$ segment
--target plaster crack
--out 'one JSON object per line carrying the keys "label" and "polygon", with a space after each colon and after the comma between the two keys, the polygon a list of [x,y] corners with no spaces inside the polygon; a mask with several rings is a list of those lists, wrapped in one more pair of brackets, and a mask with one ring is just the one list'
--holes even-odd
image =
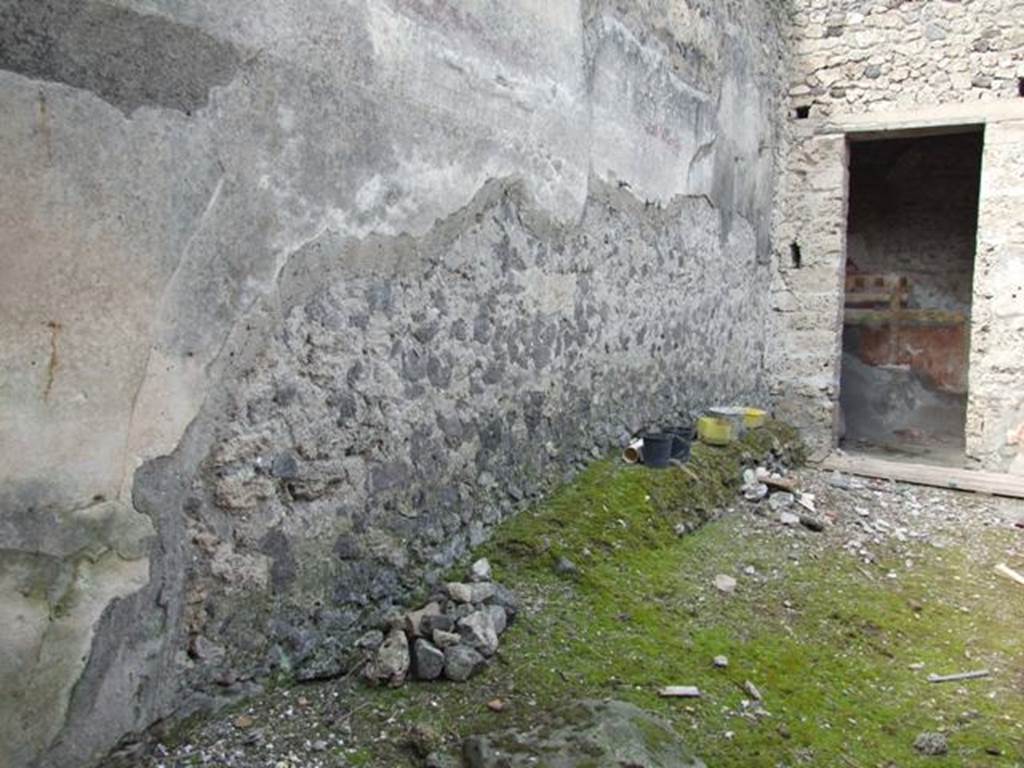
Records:
{"label": "plaster crack", "polygon": [[58,338],[63,325],[56,321],[48,321],[45,325],[51,330],[50,345],[50,355],[46,371],[46,381],[43,393],[43,400],[47,401],[53,387],[57,370],[59,366],[58,343]]}

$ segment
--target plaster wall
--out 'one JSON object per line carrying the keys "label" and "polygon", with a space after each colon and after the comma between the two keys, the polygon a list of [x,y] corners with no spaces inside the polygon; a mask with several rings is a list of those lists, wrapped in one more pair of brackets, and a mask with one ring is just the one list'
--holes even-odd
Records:
{"label": "plaster wall", "polygon": [[628,431],[724,399],[763,396],[764,316],[782,61],[781,9],[758,1],[449,3],[444,0],[2,0],[0,9],[0,430],[0,755],[13,767],[88,765],[150,724],[245,696],[275,669],[306,678],[343,670],[351,640],[487,535],[489,528]]}
{"label": "plaster wall", "polygon": [[[1024,352],[1015,322],[1017,285],[1024,277],[1014,256],[1021,217],[1009,211],[1009,200],[1020,199],[1019,163],[1024,151],[1013,128],[1024,116],[1024,103],[1018,95],[1019,81],[1024,75],[1024,4],[1020,0],[924,1],[894,3],[816,0],[797,3],[790,32],[788,110],[773,231],[772,340],[768,347],[771,387],[779,414],[801,427],[817,458],[831,452],[839,431],[838,396],[848,189],[847,139],[942,132],[958,125],[984,126],[985,134],[973,294],[966,452],[970,462],[990,469],[1020,471],[1019,441],[1024,371],[1005,362]],[[996,319],[993,306],[1015,306]],[[1004,279],[998,287],[990,281],[994,270]],[[988,372],[998,359],[999,375]]]}

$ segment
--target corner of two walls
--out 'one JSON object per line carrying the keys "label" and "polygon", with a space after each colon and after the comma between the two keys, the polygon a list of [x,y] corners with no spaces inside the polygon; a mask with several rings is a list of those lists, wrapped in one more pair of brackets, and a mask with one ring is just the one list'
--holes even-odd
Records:
{"label": "corner of two walls", "polygon": [[[272,0],[231,13],[209,3],[178,19],[147,2],[73,4],[16,2],[0,14],[12,35],[0,65],[0,154],[10,182],[0,193],[4,377],[0,424],[4,454],[0,614],[9,628],[0,656],[0,742],[14,767],[87,764],[157,720],[215,706],[248,693],[274,668],[312,678],[343,667],[349,640],[486,538],[491,527],[632,429],[687,414],[721,398],[763,398],[766,260],[778,109],[779,19],[753,1],[727,10],[652,1],[622,13],[603,3],[532,4],[526,9],[469,11],[449,3],[354,3],[302,20]],[[185,49],[189,63],[164,76]]]}

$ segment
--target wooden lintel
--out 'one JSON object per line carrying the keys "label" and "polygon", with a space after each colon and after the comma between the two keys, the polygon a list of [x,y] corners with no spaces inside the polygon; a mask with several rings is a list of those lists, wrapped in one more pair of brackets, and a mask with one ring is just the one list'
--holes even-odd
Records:
{"label": "wooden lintel", "polygon": [[850,456],[832,455],[821,464],[821,468],[867,477],[899,481],[915,484],[1018,498],[1024,498],[1024,477],[1000,473],[885,460],[862,456]]}

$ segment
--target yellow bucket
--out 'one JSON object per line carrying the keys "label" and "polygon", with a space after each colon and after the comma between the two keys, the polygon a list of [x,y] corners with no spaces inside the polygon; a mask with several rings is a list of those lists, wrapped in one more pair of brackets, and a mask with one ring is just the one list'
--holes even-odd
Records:
{"label": "yellow bucket", "polygon": [[697,433],[702,442],[712,445],[726,445],[733,441],[735,436],[732,422],[727,419],[711,416],[702,416],[697,421]]}
{"label": "yellow bucket", "polygon": [[749,429],[754,429],[762,427],[766,423],[767,417],[766,411],[756,408],[746,408],[744,411],[744,424]]}

